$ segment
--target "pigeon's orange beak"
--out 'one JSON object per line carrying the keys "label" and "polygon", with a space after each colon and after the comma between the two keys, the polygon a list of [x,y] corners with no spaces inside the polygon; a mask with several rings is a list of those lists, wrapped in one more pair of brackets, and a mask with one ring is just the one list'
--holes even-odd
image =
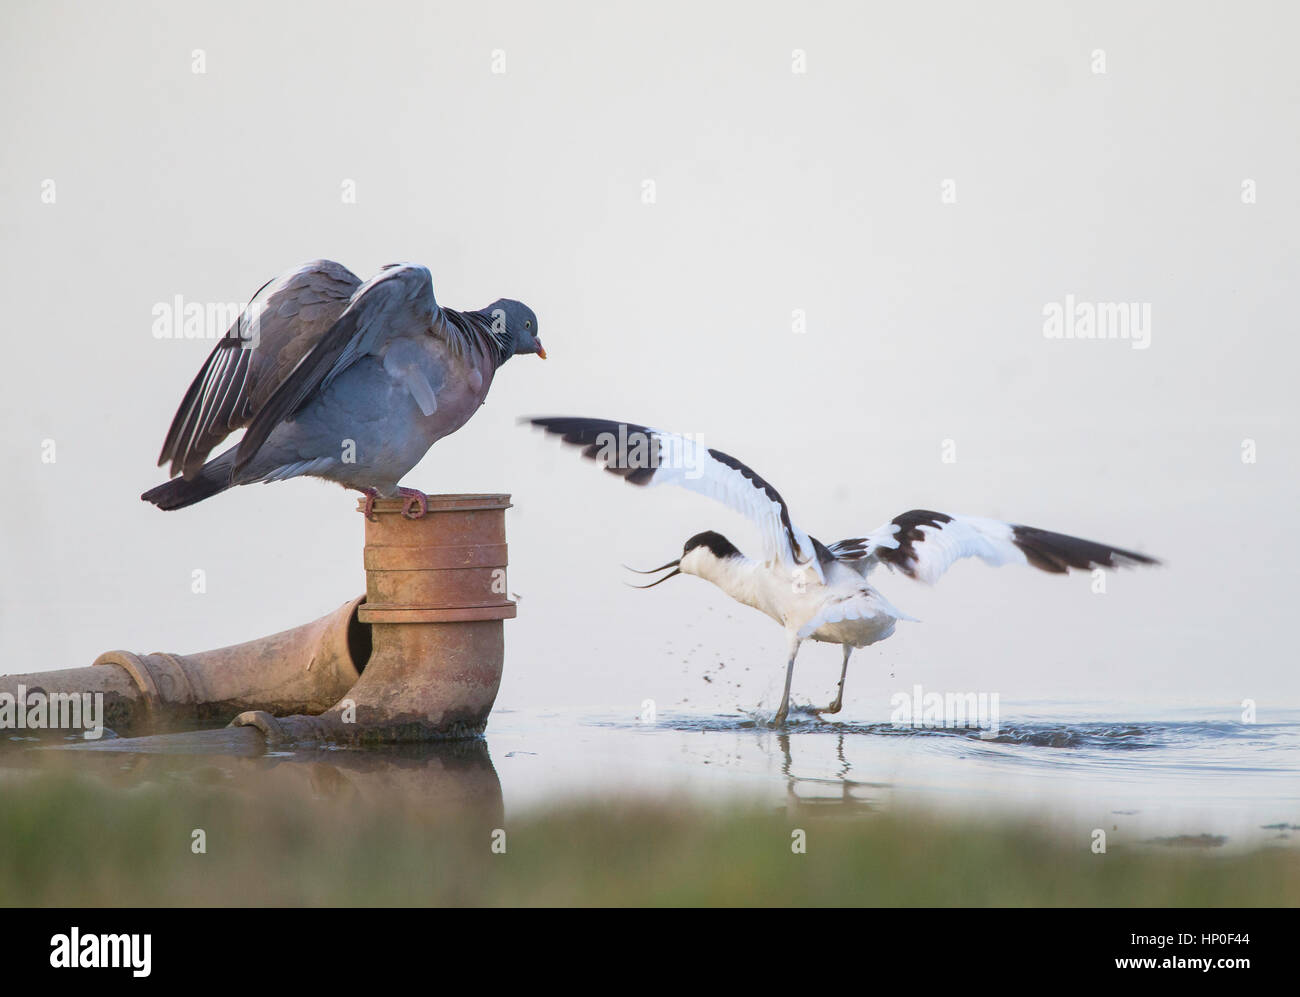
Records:
{"label": "pigeon's orange beak", "polygon": [[548,357],[547,356],[546,352],[539,342],[538,345],[537,355],[544,360]]}

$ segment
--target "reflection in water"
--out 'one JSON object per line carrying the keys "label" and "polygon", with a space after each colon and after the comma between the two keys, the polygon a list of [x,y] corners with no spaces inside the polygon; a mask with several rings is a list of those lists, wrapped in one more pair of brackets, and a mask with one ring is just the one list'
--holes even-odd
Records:
{"label": "reflection in water", "polygon": [[786,812],[791,819],[799,816],[836,817],[860,817],[878,810],[882,791],[890,788],[887,783],[859,781],[848,778],[853,767],[845,755],[845,737],[842,733],[837,739],[836,754],[838,764],[833,775],[821,776],[798,776],[794,774],[790,734],[778,734],[777,742],[782,755],[781,772],[787,783]]}
{"label": "reflection in water", "polygon": [[[1117,722],[1121,709],[1104,709],[1066,719],[1045,719],[1026,711],[1003,719],[996,737],[982,738],[978,729],[919,729],[884,723],[844,722],[798,714],[776,732],[759,716],[743,713],[727,715],[661,714],[657,723],[574,717],[574,728],[601,731],[606,753],[653,739],[659,758],[672,754],[694,773],[725,768],[730,783],[765,788],[767,797],[795,811],[854,816],[887,809],[919,807],[986,816],[1005,815],[1061,824],[1070,833],[1103,825],[1122,841],[1166,844],[1210,834],[1235,846],[1263,840],[1300,842],[1287,828],[1300,819],[1300,713],[1281,711],[1268,723],[1235,723],[1207,710],[1175,711],[1156,721]],[[527,742],[531,750],[548,741],[519,713],[491,732],[512,746]],[[1071,713],[1068,708],[1047,710],[1045,715]]]}
{"label": "reflection in water", "polygon": [[1072,834],[1099,826],[1132,843],[1227,838],[1227,847],[1261,841],[1300,843],[1293,829],[1300,824],[1300,714],[1278,715],[1276,722],[1245,724],[1191,711],[1155,721],[1117,722],[1118,709],[1060,720],[1024,713],[1004,718],[997,737],[983,740],[977,730],[921,730],[880,723],[836,722],[802,714],[777,732],[751,715],[660,714],[656,722],[569,712],[508,711],[494,715],[489,731],[496,764],[485,740],[369,749],[266,751],[259,734],[249,727],[79,745],[77,750],[31,750],[33,741],[0,741],[0,774],[54,764],[74,765],[122,786],[179,779],[245,789],[296,792],[349,809],[387,795],[452,812],[468,809],[500,822],[506,796],[514,814],[575,799],[660,798],[685,795],[712,802],[731,800],[785,807],[788,812],[854,818],[880,811],[914,807],[1059,822]]}
{"label": "reflection in water", "polygon": [[301,794],[346,808],[385,798],[399,798],[427,807],[464,814],[499,824],[504,816],[502,788],[485,739],[385,746],[381,748],[314,748],[266,751],[262,735],[251,728],[222,729],[97,742],[42,741],[34,751],[31,740],[0,750],[0,767],[6,771],[76,769],[123,788],[185,780],[197,785],[216,785],[253,795],[268,793]]}

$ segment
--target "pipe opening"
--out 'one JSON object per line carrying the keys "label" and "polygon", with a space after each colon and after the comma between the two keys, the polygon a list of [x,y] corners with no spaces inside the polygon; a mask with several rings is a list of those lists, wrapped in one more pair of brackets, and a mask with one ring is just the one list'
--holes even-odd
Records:
{"label": "pipe opening", "polygon": [[362,622],[358,616],[358,611],[363,602],[354,607],[348,621],[346,638],[349,655],[355,668],[359,674],[363,672],[373,651],[372,626],[368,623]]}

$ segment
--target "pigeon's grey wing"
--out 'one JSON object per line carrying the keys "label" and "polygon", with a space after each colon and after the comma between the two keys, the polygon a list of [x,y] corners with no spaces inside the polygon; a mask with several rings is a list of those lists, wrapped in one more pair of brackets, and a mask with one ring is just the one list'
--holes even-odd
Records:
{"label": "pigeon's grey wing", "polygon": [[1027,564],[1052,573],[1065,573],[1072,569],[1115,568],[1126,565],[1159,563],[1149,556],[1085,539],[1026,526],[981,518],[946,514],[925,510],[912,510],[902,514],[866,536],[839,541],[828,548],[837,560],[866,575],[879,563],[931,585],[957,560],[974,556],[991,565]]}
{"label": "pigeon's grey wing", "polygon": [[576,417],[532,417],[524,420],[548,433],[559,436],[564,443],[581,448],[583,456],[603,464],[605,469],[636,485],[672,484],[713,499],[748,517],[761,532],[765,560],[791,568],[810,565],[820,578],[823,571],[814,541],[792,522],[787,504],[774,487],[741,461],[694,439],[645,426],[608,420]]}
{"label": "pigeon's grey wing", "polygon": [[424,336],[432,333],[438,312],[430,273],[425,267],[412,264],[390,264],[356,290],[346,309],[276,388],[273,394],[255,413],[240,444],[233,472],[236,480],[277,426],[289,419],[318,391],[324,388],[361,357],[377,352],[386,343],[394,338]]}
{"label": "pigeon's grey wing", "polygon": [[170,426],[157,464],[171,463],[170,476],[180,473],[192,481],[213,449],[234,430],[246,426],[298,363],[339,318],[362,281],[339,263],[317,259],[263,285],[233,326],[217,344],[189,388]]}

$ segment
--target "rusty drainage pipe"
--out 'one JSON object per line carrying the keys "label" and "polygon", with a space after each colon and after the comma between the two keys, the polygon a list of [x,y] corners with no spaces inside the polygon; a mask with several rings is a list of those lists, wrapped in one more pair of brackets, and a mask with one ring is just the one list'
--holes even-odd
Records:
{"label": "rusty drainage pipe", "polygon": [[230,717],[253,707],[281,714],[324,711],[358,680],[370,654],[370,629],[358,617],[363,597],[358,597],[317,620],[286,631],[225,648],[189,654],[157,652],[143,654],[120,650],[103,652],[90,667],[0,676],[0,692],[19,698],[19,686],[27,693],[104,694],[104,725],[119,734],[154,733],[228,721]]}
{"label": "rusty drainage pipe", "polygon": [[506,597],[507,552],[504,513],[510,506],[508,494],[429,496],[427,514],[415,520],[404,517],[400,500],[377,500],[365,527],[366,601],[358,610],[358,620],[371,626],[373,650],[356,684],[321,715],[275,716],[265,708],[240,714],[230,726],[256,726],[271,743],[372,743],[439,740],[478,736],[484,729],[500,683],[504,656],[503,621],[516,615],[516,606]]}
{"label": "rusty drainage pipe", "polygon": [[103,724],[118,734],[158,733],[226,721],[252,706],[282,714],[323,711],[355,682],[370,655],[370,630],[358,619],[362,597],[358,597],[311,623],[228,647],[191,654],[136,654],[131,651],[105,651],[90,667],[0,676],[0,694],[31,697],[32,693],[80,695],[100,693],[104,698]]}

